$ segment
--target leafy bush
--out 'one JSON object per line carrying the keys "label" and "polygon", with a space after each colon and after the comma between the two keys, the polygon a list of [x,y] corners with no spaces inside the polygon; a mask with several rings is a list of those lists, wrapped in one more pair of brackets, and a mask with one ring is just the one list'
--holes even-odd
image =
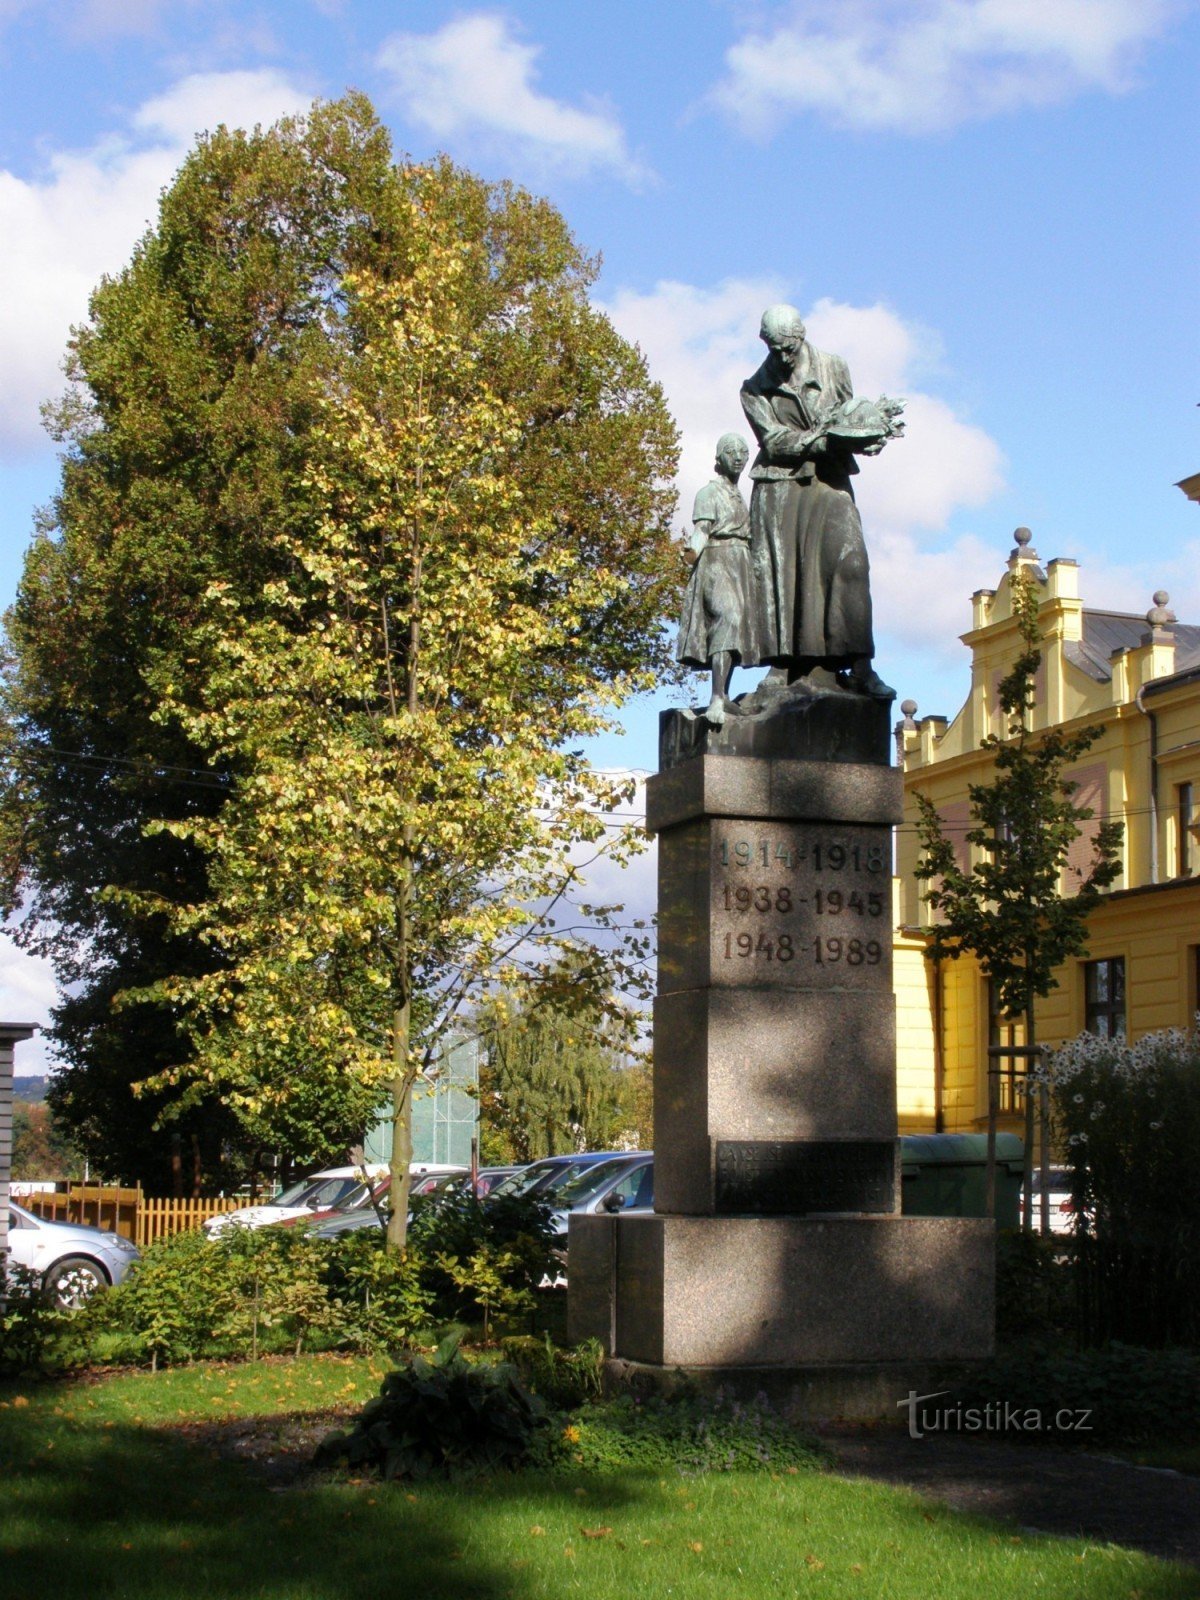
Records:
{"label": "leafy bush", "polygon": [[205,1357],[248,1357],[313,1348],[343,1348],[376,1353],[400,1350],[433,1324],[462,1320],[484,1325],[485,1338],[494,1318],[529,1313],[550,1255],[549,1213],[543,1205],[520,1200],[485,1207],[472,1199],[424,1208],[410,1233],[410,1248],[403,1257],[387,1252],[382,1231],[372,1227],[323,1240],[304,1227],[230,1228],[211,1238],[196,1230],[152,1244],[127,1279],[74,1313],[56,1312],[44,1301],[32,1276],[26,1293],[19,1282],[0,1323],[0,1368],[59,1370],[97,1360],[148,1361],[153,1366]]}
{"label": "leafy bush", "polygon": [[1147,1346],[1200,1343],[1200,1045],[1200,1033],[1172,1030],[1145,1036],[1133,1045],[1084,1034],[1057,1052],[1050,1066],[1056,1137],[1066,1153],[1077,1220],[1078,1329],[1085,1340],[1099,1344],[1114,1339]]}
{"label": "leafy bush", "polygon": [[569,1348],[557,1346],[548,1333],[541,1341],[528,1335],[506,1338],[502,1344],[503,1353],[517,1368],[526,1382],[553,1407],[569,1410],[599,1397],[602,1392],[605,1351],[599,1340],[591,1339]]}
{"label": "leafy bush", "polygon": [[42,1290],[40,1276],[24,1266],[8,1263],[7,1274],[0,1268],[0,1374],[18,1374],[55,1371],[69,1362],[69,1343],[70,1313],[59,1310]]}
{"label": "leafy bush", "polygon": [[446,1338],[432,1357],[415,1356],[385,1377],[379,1396],[367,1404],[350,1434],[329,1436],[318,1449],[316,1459],[320,1466],[342,1461],[354,1468],[376,1469],[386,1478],[466,1475],[515,1465],[528,1455],[537,1434],[548,1426],[548,1411],[540,1398],[525,1389],[512,1365],[472,1363],[460,1352],[461,1333]]}
{"label": "leafy bush", "polygon": [[600,1472],[619,1472],[634,1468],[672,1470],[687,1474],[737,1470],[806,1471],[822,1463],[818,1447],[770,1408],[764,1397],[742,1402],[724,1390],[708,1396],[684,1389],[671,1394],[645,1398],[629,1395],[578,1409],[554,1441],[551,1456]]}
{"label": "leafy bush", "polygon": [[385,1353],[400,1349],[430,1323],[434,1296],[426,1281],[425,1263],[411,1248],[403,1258],[386,1251],[383,1232],[372,1228],[344,1234],[331,1242],[327,1279],[329,1290],[343,1305],[342,1343],[369,1353]]}
{"label": "leafy bush", "polygon": [[1038,1338],[1074,1338],[1076,1309],[1073,1253],[1064,1253],[1064,1241],[1008,1230],[996,1234],[996,1332],[1001,1344]]}
{"label": "leafy bush", "polygon": [[248,1341],[251,1360],[258,1357],[262,1337],[273,1333],[300,1354],[306,1335],[318,1331],[335,1343],[347,1328],[346,1307],[329,1293],[328,1272],[331,1251],[325,1242],[313,1238],[304,1228],[228,1229],[214,1244],[223,1269],[222,1277],[227,1291],[224,1312],[214,1332],[245,1348]]}
{"label": "leafy bush", "polygon": [[[951,1399],[934,1401],[940,1410],[957,1402],[963,1406],[1007,1405],[1020,1412],[1037,1409],[1044,1419],[1053,1419],[1059,1411],[1088,1412],[1086,1428],[1067,1436],[1077,1444],[1137,1444],[1174,1440],[1194,1441],[1200,1431],[1200,1355],[1186,1350],[1137,1348],[1114,1343],[1106,1348],[1063,1352],[1015,1353],[999,1357],[982,1368]],[[1064,1436],[1045,1420],[1042,1437],[1061,1445]]]}
{"label": "leafy bush", "polygon": [[104,1296],[98,1306],[96,1321],[105,1333],[129,1332],[139,1340],[143,1358],[149,1356],[152,1366],[217,1352],[209,1348],[233,1298],[225,1252],[198,1231],[176,1234],[149,1247],[131,1275]]}
{"label": "leafy bush", "polygon": [[487,1329],[496,1314],[513,1318],[532,1311],[535,1293],[544,1278],[554,1276],[554,1235],[550,1208],[535,1198],[501,1195],[482,1202],[472,1194],[454,1193],[415,1211],[409,1234],[410,1247],[427,1261],[426,1281],[433,1296],[433,1313],[438,1320],[482,1322]]}

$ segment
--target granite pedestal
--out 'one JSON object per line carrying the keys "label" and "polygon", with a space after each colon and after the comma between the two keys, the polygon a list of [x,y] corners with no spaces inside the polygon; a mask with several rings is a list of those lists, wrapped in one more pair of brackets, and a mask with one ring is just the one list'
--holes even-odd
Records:
{"label": "granite pedestal", "polygon": [[[892,970],[891,827],[900,820],[901,776],[888,766],[887,706],[849,695],[786,706],[786,728],[764,717],[757,733],[737,718],[718,731],[676,712],[664,714],[660,745],[664,769],[647,784],[647,825],[659,838],[659,968],[654,1020],[655,1215],[646,1217],[571,1217],[569,1240],[569,1327],[571,1338],[597,1337],[613,1358],[650,1372],[674,1369],[859,1374],[861,1393],[878,1394],[878,1376],[982,1358],[993,1349],[993,1228],[991,1222],[900,1216]],[[800,757],[749,753],[782,748],[804,751]]]}

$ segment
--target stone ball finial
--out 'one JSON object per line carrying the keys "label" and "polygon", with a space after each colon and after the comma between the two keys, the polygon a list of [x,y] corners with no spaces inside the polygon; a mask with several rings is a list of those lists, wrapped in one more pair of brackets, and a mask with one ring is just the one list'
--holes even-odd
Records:
{"label": "stone ball finial", "polygon": [[916,701],[910,698],[903,701],[900,707],[903,718],[902,726],[906,729],[916,729],[915,715],[918,708]]}
{"label": "stone ball finial", "polygon": [[1169,626],[1177,620],[1174,612],[1170,610],[1168,604],[1170,596],[1165,590],[1157,590],[1153,596],[1153,606],[1146,614],[1146,619],[1152,628],[1161,628]]}
{"label": "stone ball finial", "polygon": [[1028,527],[1020,526],[1014,531],[1014,539],[1015,543],[1020,549],[1024,550],[1031,544],[1033,536],[1031,531]]}

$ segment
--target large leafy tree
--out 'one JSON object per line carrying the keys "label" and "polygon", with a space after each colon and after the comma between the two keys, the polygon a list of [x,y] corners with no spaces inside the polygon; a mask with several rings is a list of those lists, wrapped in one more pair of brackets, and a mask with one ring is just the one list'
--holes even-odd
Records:
{"label": "large leafy tree", "polygon": [[485,1055],[480,1074],[482,1158],[496,1162],[527,1162],[572,1151],[615,1148],[627,1141],[650,1147],[652,1110],[648,1065],[635,1053],[635,1037],[610,1010],[568,1004],[565,995],[560,998],[505,993],[490,997],[474,1019]]}
{"label": "large leafy tree", "polygon": [[21,935],[77,986],[56,1019],[69,1064],[60,1098],[69,1116],[107,1046],[123,1048],[150,1117],[174,1116],[218,1138],[321,1157],[353,1140],[384,1077],[392,1079],[402,1162],[411,1082],[465,995],[508,959],[539,965],[531,938],[576,875],[579,841],[601,841],[604,794],[572,751],[611,706],[665,664],[660,622],[675,586],[668,528],[675,431],[639,356],[586,301],[593,270],[553,208],[507,186],[489,186],[449,165],[396,164],[368,105],[356,96],[264,133],[216,133],[190,156],[128,270],[99,289],[72,346],[71,389],[55,420],[66,447],[62,491],[30,556],[11,628],[5,828],[11,903],[25,895]]}
{"label": "large leafy tree", "polygon": [[[915,875],[930,885],[923,898],[935,915],[925,955],[934,960],[974,955],[983,974],[993,983],[1000,1012],[1024,1024],[1026,1048],[1036,1045],[1035,1003],[1058,985],[1057,970],[1069,959],[1087,954],[1087,922],[1102,893],[1120,873],[1121,823],[1101,822],[1094,832],[1090,862],[1083,869],[1070,866],[1070,849],[1094,813],[1074,799],[1077,786],[1068,771],[1104,731],[1098,725],[1070,732],[1057,727],[1035,732],[1030,724],[1041,657],[1037,586],[1030,576],[1017,571],[1011,579],[1011,601],[1022,647],[998,690],[1006,731],[982,741],[993,757],[991,779],[967,788],[973,825],[965,834],[975,860],[965,869],[930,797],[917,794],[918,828],[923,855]],[[1032,1142],[1026,1139],[1026,1176],[1032,1157]],[[1026,1207],[1026,1226],[1032,1221],[1032,1207]]]}

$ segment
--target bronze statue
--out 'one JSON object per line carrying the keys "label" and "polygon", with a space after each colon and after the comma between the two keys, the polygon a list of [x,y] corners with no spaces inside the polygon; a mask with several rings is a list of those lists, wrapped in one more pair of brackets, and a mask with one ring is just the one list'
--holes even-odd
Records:
{"label": "bronze statue", "polygon": [[755,611],[750,553],[750,516],[737,484],[749,458],[749,447],[740,434],[726,433],[718,440],[715,467],[717,475],[697,493],[693,513],[694,534],[685,558],[692,563],[677,644],[677,659],[696,668],[711,667],[711,700],[704,717],[712,726],[722,726],[729,705],[728,690],[733,667],[741,661],[757,664],[758,652],[753,630]]}
{"label": "bronze statue", "polygon": [[791,306],[773,306],[763,314],[760,332],[770,354],[741,390],[742,406],[760,447],[751,472],[750,549],[754,583],[753,658],[743,654],[744,663],[775,666],[774,679],[817,690],[841,688],[890,702],[895,693],[873,669],[874,646],[868,560],[851,484],[856,454],[875,454],[904,428],[898,418],[904,402],[884,398],[875,403],[855,399],[846,362],[809,345],[801,315]]}

